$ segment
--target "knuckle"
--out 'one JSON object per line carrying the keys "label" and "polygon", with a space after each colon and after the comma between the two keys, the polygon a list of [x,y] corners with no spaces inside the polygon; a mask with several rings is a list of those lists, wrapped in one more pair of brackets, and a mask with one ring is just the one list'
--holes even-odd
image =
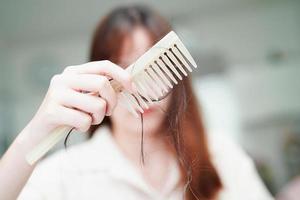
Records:
{"label": "knuckle", "polygon": [[87,115],[84,115],[82,118],[82,125],[87,126],[91,123],[91,117]]}
{"label": "knuckle", "polygon": [[94,111],[98,113],[99,112],[105,112],[106,106],[106,101],[102,100],[98,100],[96,104],[95,102],[94,109]]}
{"label": "knuckle", "polygon": [[103,76],[99,76],[95,81],[95,84],[97,84],[97,90],[100,91],[107,87],[108,85],[109,84],[110,84],[107,78]]}
{"label": "knuckle", "polygon": [[92,123],[92,118],[90,116],[86,115],[84,115],[84,117],[83,115],[81,119],[80,122],[81,120],[79,127],[82,131],[84,131],[88,130]]}
{"label": "knuckle", "polygon": [[54,85],[61,80],[61,75],[59,74],[54,75],[51,79],[50,84],[50,85]]}
{"label": "knuckle", "polygon": [[107,60],[102,60],[102,63],[105,64],[111,64],[111,61]]}
{"label": "knuckle", "polygon": [[93,114],[93,124],[99,124],[101,122],[101,118],[99,114]]}
{"label": "knuckle", "polygon": [[48,95],[47,95],[50,102],[54,102],[57,103],[61,101],[65,96],[65,92],[61,91],[63,90],[61,89],[57,88],[59,89],[51,89],[48,91]]}
{"label": "knuckle", "polygon": [[95,82],[100,88],[102,86],[104,81],[103,80],[103,76],[101,75],[100,75],[95,78]]}
{"label": "knuckle", "polygon": [[105,77],[103,76],[99,78],[99,85],[101,88],[102,90],[104,87],[108,87],[110,84],[110,83],[107,77]]}
{"label": "knuckle", "polygon": [[65,68],[63,72],[63,73],[67,73],[74,72],[75,68],[75,66],[69,66]]}

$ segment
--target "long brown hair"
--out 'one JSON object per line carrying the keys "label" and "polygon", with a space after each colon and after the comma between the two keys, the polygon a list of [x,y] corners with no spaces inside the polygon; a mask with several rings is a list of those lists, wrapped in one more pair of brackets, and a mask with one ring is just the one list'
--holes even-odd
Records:
{"label": "long brown hair", "polygon": [[[220,178],[216,170],[211,161],[208,148],[207,140],[202,120],[200,114],[196,98],[191,87],[190,78],[186,78],[172,90],[171,104],[166,112],[165,125],[167,125],[170,142],[180,165],[181,173],[181,180],[180,185],[186,187],[186,192],[185,196],[187,200],[202,199],[213,199],[217,197],[218,192],[222,186]],[[106,16],[97,27],[93,37],[90,55],[90,61],[103,60],[109,60],[117,63],[122,43],[124,39],[134,27],[139,26],[143,27],[149,34],[152,38],[154,44],[171,30],[171,28],[167,21],[155,12],[147,7],[143,6],[127,6],[115,9]],[[109,117],[106,117],[101,125],[106,124],[111,127],[111,121]],[[91,137],[99,126],[92,126],[90,130]]]}

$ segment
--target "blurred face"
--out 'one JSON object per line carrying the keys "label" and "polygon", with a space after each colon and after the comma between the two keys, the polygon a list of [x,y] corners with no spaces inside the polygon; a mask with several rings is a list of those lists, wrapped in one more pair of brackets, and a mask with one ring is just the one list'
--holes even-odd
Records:
{"label": "blurred face", "polygon": [[[135,28],[129,36],[125,40],[122,45],[121,49],[121,53],[118,64],[123,67],[127,67],[132,63],[150,48],[153,44],[152,40],[146,30],[142,28]],[[166,114],[165,113],[168,107],[170,100],[171,95],[158,102],[155,102],[149,109],[145,111],[143,115],[144,119],[144,128],[145,136],[150,136],[156,134],[161,126],[164,120]],[[126,132],[140,134],[141,130],[141,119],[134,116],[121,104],[117,104],[117,105],[111,117],[113,128],[117,126]]]}

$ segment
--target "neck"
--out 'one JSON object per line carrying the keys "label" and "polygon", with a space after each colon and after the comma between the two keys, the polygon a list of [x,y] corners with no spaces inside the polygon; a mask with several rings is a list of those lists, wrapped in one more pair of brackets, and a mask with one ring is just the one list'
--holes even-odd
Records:
{"label": "neck", "polygon": [[[141,149],[141,129],[124,130],[124,127],[113,126],[112,134],[117,144],[125,157],[132,162],[132,164],[136,166],[144,180],[153,187],[159,191],[165,187],[165,181],[168,177],[170,167],[174,164],[174,155],[171,150],[167,137],[166,138],[167,133],[162,131],[150,132],[149,128],[144,129],[146,130],[144,135],[143,146],[144,160],[141,159],[142,154]],[[144,163],[141,162],[144,161]]]}
{"label": "neck", "polygon": [[[144,161],[147,162],[162,154],[162,152],[165,154],[171,154],[168,146],[167,137],[164,137],[164,135],[168,135],[163,131],[150,132],[144,131],[143,142],[142,139],[142,130],[137,129],[136,131],[124,130],[122,127],[114,126],[113,127],[112,131],[114,139],[125,155],[127,157],[131,160],[136,163],[141,163],[142,153],[144,153]],[[143,152],[141,151],[143,145]]]}

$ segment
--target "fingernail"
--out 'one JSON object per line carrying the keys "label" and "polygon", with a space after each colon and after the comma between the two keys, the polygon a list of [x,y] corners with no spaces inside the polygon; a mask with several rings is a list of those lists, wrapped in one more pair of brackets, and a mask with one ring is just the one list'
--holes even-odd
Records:
{"label": "fingernail", "polygon": [[112,112],[108,112],[107,111],[106,116],[111,116],[112,114]]}
{"label": "fingernail", "polygon": [[107,113],[104,115],[109,116],[110,116],[112,112],[112,110],[107,108],[109,107],[106,105],[106,109],[105,113]]}

